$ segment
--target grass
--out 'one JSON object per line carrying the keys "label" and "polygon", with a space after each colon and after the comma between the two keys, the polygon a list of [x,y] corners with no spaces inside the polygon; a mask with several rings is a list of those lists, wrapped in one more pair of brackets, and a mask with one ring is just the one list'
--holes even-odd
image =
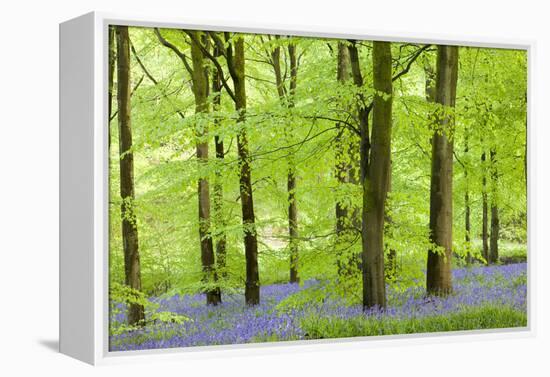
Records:
{"label": "grass", "polygon": [[[519,264],[458,268],[453,271],[453,294],[443,297],[426,296],[424,287],[415,285],[405,289],[391,285],[387,287],[388,307],[384,310],[374,310],[364,313],[360,303],[344,300],[330,288],[315,280],[307,281],[301,286],[297,284],[274,284],[261,287],[261,304],[254,307],[244,306],[244,298],[241,292],[225,293],[223,302],[215,307],[206,306],[204,294],[173,295],[154,299],[156,309],[147,315],[151,319],[158,318],[143,328],[135,330],[125,330],[126,317],[123,305],[117,303],[111,317],[111,330],[121,326],[122,331],[112,331],[110,338],[110,350],[131,350],[278,341],[424,333],[522,327],[527,326],[527,264]],[[175,321],[175,317],[186,320]]]}
{"label": "grass", "polygon": [[399,318],[370,316],[344,319],[338,318],[322,318],[308,317],[302,320],[301,325],[308,339],[340,338],[345,337],[388,335],[453,331],[521,327],[527,326],[527,317],[526,313],[510,307],[484,306],[483,307],[467,308],[458,312],[442,315],[438,315],[416,318]]}

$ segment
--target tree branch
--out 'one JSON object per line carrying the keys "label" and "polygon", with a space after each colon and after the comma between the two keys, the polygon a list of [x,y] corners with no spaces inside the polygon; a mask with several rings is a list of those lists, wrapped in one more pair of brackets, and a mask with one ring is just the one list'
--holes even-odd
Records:
{"label": "tree branch", "polygon": [[181,52],[177,47],[165,39],[161,34],[158,28],[154,28],[154,31],[158,39],[161,43],[161,44],[170,49],[180,58],[189,74],[193,75],[193,71],[187,60],[188,59],[186,55]]}
{"label": "tree branch", "polygon": [[417,52],[413,54],[413,55],[408,62],[405,68],[400,72],[393,77],[392,78],[392,82],[395,81],[402,76],[408,73],[413,64],[424,51],[431,47],[431,45],[426,45],[421,48],[417,50]]}
{"label": "tree branch", "polygon": [[[185,31],[192,41],[198,45],[203,53],[216,67],[217,71],[223,72],[223,69],[216,58],[206,49],[204,45],[195,39],[192,33]],[[223,87],[225,88],[227,92],[234,102],[236,102],[236,98],[232,90],[228,84],[226,78],[222,75],[220,75]],[[225,56],[223,42],[222,42],[221,46],[221,50],[219,43],[212,37],[222,55]],[[214,34],[209,32],[209,35],[213,36]],[[216,39],[219,38],[216,34]]]}

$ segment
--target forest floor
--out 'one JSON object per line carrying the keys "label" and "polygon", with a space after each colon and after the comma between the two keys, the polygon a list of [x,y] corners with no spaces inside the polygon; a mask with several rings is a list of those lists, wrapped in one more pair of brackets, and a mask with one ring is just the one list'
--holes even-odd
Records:
{"label": "forest floor", "polygon": [[[461,268],[453,270],[454,293],[446,297],[426,297],[422,285],[401,289],[396,285],[388,285],[388,308],[383,311],[376,309],[364,314],[360,305],[353,305],[342,299],[328,297],[321,282],[309,280],[301,284],[277,284],[261,287],[261,304],[254,307],[245,307],[243,295],[237,293],[223,295],[223,303],[215,307],[206,307],[203,294],[174,296],[150,299],[156,304],[155,312],[163,314],[143,328],[118,331],[110,335],[110,350],[115,351],[261,342],[385,335],[499,328],[522,327],[527,326],[527,263],[517,263],[497,266]],[[125,322],[125,315],[121,305],[116,306],[119,310],[111,314],[111,330]]]}

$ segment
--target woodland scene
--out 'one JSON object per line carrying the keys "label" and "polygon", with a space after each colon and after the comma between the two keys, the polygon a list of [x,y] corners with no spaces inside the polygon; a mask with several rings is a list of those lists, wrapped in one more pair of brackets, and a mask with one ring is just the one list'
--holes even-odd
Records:
{"label": "woodland scene", "polygon": [[361,40],[352,40],[212,31],[115,26],[109,26],[108,89],[109,159],[109,348],[114,351],[504,328],[527,327],[527,53],[523,50]]}

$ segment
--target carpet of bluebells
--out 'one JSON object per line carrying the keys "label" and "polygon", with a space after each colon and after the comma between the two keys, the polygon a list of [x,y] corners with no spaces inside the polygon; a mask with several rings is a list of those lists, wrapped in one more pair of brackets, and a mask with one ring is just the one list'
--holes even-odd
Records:
{"label": "carpet of bluebells", "polygon": [[[279,284],[261,287],[261,305],[246,308],[242,294],[224,295],[222,304],[215,307],[206,307],[204,295],[199,294],[150,299],[159,304],[158,311],[171,312],[189,319],[179,323],[163,322],[152,324],[138,330],[127,331],[110,336],[110,351],[134,350],[209,345],[247,343],[274,340],[293,340],[308,339],[308,335],[301,326],[303,319],[312,316],[346,320],[364,316],[400,319],[418,318],[456,313],[466,309],[490,305],[497,307],[506,307],[526,313],[527,303],[527,265],[523,263],[499,266],[464,268],[453,270],[454,293],[447,297],[426,297],[421,286],[400,290],[395,287],[388,287],[388,307],[385,311],[375,310],[364,314],[360,305],[348,306],[337,300],[324,299],[322,303],[305,305],[299,309],[287,310],[278,310],[277,305],[284,299],[300,291],[313,287],[320,282],[308,281],[301,285],[295,284]],[[110,317],[114,323],[125,323],[124,309],[119,312]]]}

